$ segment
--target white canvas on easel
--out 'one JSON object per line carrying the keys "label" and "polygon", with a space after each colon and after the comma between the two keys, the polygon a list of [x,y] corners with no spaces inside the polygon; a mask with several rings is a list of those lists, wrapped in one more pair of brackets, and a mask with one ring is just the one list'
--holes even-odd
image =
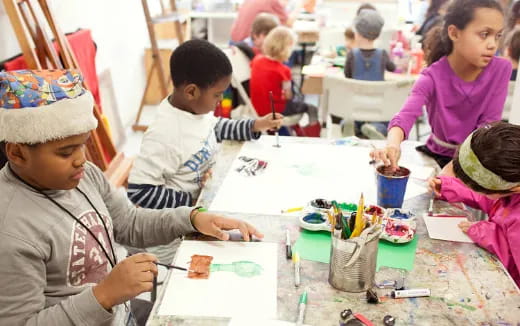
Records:
{"label": "white canvas on easel", "polygon": [[240,261],[250,261],[261,266],[261,274],[249,277],[240,276],[233,272],[223,271],[211,271],[208,279],[189,279],[186,272],[174,270],[167,285],[158,314],[162,315],[181,316],[210,317],[259,316],[266,318],[276,318],[277,306],[277,243],[261,242],[189,241],[184,240],[181,244],[177,252],[174,264],[183,267],[188,267],[192,255],[208,255],[213,257],[212,264],[229,264]]}
{"label": "white canvas on easel", "polygon": [[[374,167],[369,164],[369,156],[370,148],[354,146],[339,146],[328,144],[303,143],[299,138],[281,137],[281,148],[273,147],[275,137],[263,136],[260,140],[252,142],[246,142],[237,156],[209,208],[211,211],[234,212],[271,215],[280,215],[283,209],[303,206],[312,200],[318,198],[332,199],[342,202],[358,202],[362,191],[367,203],[376,203],[376,183]],[[267,168],[256,176],[247,176],[239,173],[235,170],[244,163],[238,158],[242,156],[255,158],[269,162]],[[409,180],[405,199],[413,197],[427,192],[426,188],[416,184],[414,180]]]}

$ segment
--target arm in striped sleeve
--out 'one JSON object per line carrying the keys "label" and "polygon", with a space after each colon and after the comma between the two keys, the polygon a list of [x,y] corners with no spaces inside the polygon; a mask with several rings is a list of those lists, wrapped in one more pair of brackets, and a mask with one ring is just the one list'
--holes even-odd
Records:
{"label": "arm in striped sleeve", "polygon": [[139,207],[155,209],[172,208],[183,206],[192,206],[192,196],[190,192],[177,191],[171,188],[168,188],[162,185],[136,184],[129,184],[128,187],[127,193],[130,200]]}
{"label": "arm in striped sleeve", "polygon": [[261,134],[260,132],[254,132],[253,127],[255,120],[251,119],[233,120],[232,119],[220,118],[215,127],[215,133],[217,141],[220,142],[223,140],[237,140],[242,141],[256,139],[260,138]]}

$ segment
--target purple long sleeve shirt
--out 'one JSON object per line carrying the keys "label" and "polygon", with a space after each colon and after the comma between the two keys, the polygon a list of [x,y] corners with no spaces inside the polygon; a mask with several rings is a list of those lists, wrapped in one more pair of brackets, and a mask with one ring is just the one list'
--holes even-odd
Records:
{"label": "purple long sleeve shirt", "polygon": [[425,104],[432,133],[426,145],[433,152],[441,155],[453,157],[455,150],[440,145],[433,140],[434,135],[441,141],[454,145],[460,145],[470,133],[485,123],[500,120],[508,90],[508,85],[512,68],[510,62],[498,57],[494,57],[481,73],[475,81],[467,82],[458,77],[450,66],[446,56],[422,71],[402,109],[393,118],[389,124],[389,128],[397,126],[403,130],[407,138],[412,127],[417,118],[422,115],[422,108]]}

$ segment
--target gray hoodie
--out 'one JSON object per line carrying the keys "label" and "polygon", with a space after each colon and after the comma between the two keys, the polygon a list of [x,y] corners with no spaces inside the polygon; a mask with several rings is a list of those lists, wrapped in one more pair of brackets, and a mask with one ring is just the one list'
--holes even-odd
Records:
{"label": "gray hoodie", "polygon": [[[111,267],[101,248],[86,230],[70,216],[45,197],[18,180],[6,165],[0,172],[0,256],[2,260],[0,264],[0,325],[122,325],[125,318],[125,307],[121,305],[108,312],[98,303],[91,289],[109,274]],[[165,244],[182,235],[196,231],[188,218],[192,208],[186,207],[158,210],[137,208],[128,200],[123,192],[116,191],[108,182],[101,171],[91,163],[87,163],[84,177],[78,186],[89,198],[105,220],[112,241],[135,247],[143,247]],[[111,253],[103,225],[88,202],[78,190],[47,191],[49,195],[87,225]]]}

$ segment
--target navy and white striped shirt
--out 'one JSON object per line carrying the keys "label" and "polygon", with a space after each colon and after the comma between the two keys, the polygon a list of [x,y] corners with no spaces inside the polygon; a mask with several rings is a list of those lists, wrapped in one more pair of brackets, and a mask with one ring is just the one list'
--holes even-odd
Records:
{"label": "navy and white striped shirt", "polygon": [[225,139],[242,141],[258,139],[261,134],[253,132],[254,120],[234,120],[214,117],[212,112],[205,115],[194,115],[171,106],[167,101],[162,101],[156,119],[145,134],[139,155],[135,162],[129,178],[128,196],[132,202],[141,207],[158,209],[182,206],[192,206],[199,195],[203,176],[214,165],[214,157],[218,149],[218,143]]}

